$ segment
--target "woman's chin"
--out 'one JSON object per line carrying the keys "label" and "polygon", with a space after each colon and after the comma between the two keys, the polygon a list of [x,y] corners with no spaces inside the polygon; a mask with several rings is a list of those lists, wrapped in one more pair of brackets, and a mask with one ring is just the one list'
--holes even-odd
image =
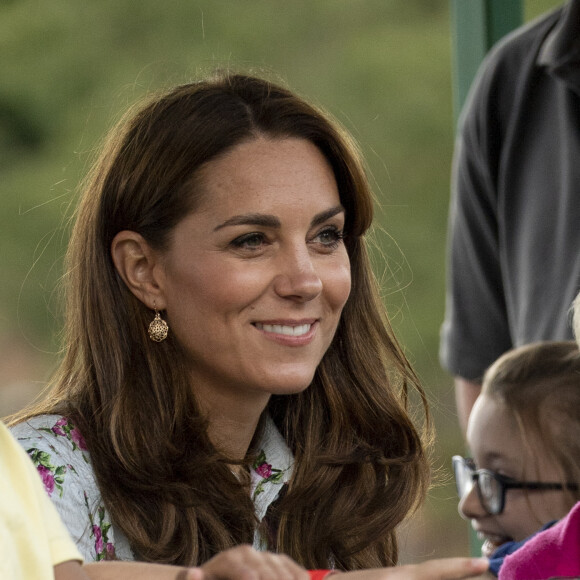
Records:
{"label": "woman's chin", "polygon": [[309,388],[311,382],[294,382],[292,383],[275,385],[271,387],[271,395],[291,395],[298,394],[304,391]]}
{"label": "woman's chin", "polygon": [[279,374],[271,377],[267,384],[267,387],[273,395],[290,395],[300,393],[309,388],[314,378],[314,371],[308,370],[300,373],[296,372],[291,372],[285,373],[283,368],[281,368]]}

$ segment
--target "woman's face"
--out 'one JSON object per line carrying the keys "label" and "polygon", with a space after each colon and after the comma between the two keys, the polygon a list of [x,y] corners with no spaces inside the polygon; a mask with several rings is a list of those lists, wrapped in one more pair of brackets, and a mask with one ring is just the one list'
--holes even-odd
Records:
{"label": "woman's face", "polygon": [[[477,400],[468,421],[467,439],[477,469],[487,469],[520,481],[559,482],[558,467],[543,448],[529,440],[527,446],[514,419],[503,401],[489,395],[482,395]],[[534,533],[543,525],[566,514],[570,507],[563,492],[558,490],[538,490],[510,489],[506,490],[504,511],[497,515],[488,515],[481,506],[475,486],[459,503],[460,515],[471,519],[472,527],[484,541],[483,552],[486,557],[501,544],[509,540],[520,541]]]}
{"label": "woman's face", "polygon": [[351,286],[349,259],[342,238],[345,217],[332,170],[322,153],[309,141],[294,138],[276,139],[259,138],[238,145],[223,156],[209,162],[200,172],[201,204],[174,228],[168,250],[161,256],[162,288],[170,330],[186,351],[194,389],[198,397],[211,408],[224,405],[241,409],[246,405],[265,406],[270,395],[300,392],[310,384],[316,369],[333,338]]}

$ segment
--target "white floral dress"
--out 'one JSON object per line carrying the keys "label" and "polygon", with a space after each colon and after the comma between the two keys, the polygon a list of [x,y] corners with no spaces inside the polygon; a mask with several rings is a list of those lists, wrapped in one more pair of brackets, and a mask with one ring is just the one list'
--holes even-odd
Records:
{"label": "white floral dress", "polygon": [[[27,452],[36,466],[47,493],[52,500],[86,562],[115,558],[123,560],[135,560],[134,555],[124,534],[114,525],[103,503],[91,465],[90,456],[83,436],[68,419],[59,415],[41,415],[11,428],[12,434]],[[261,443],[259,456],[251,472],[251,492],[258,520],[262,520],[269,506],[278,496],[284,483],[288,482],[292,473],[293,456],[273,422],[268,418]],[[257,532],[253,541],[255,549],[264,549],[266,545]]]}

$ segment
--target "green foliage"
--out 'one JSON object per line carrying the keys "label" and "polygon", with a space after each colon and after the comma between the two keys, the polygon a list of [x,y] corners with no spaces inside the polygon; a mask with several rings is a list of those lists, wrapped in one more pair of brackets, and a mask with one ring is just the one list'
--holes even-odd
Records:
{"label": "green foliage", "polygon": [[[382,225],[401,245],[393,259],[402,263],[416,244],[414,235],[408,244],[397,227],[406,222],[422,238],[421,219],[433,222],[427,229],[441,232],[445,220],[448,166],[451,147],[448,19],[446,1],[374,0],[321,2],[229,1],[197,0],[169,5],[148,0],[137,3],[122,0],[87,3],[57,0],[48,6],[26,0],[0,4],[0,49],[3,55],[0,94],[0,168],[4,210],[0,217],[4,279],[0,292],[0,318],[11,332],[23,332],[39,348],[55,348],[50,335],[59,324],[53,290],[60,274],[60,262],[66,239],[66,208],[75,201],[77,184],[83,175],[104,132],[128,105],[153,89],[186,80],[215,66],[272,70],[290,85],[331,112],[355,135],[368,158],[384,214]],[[443,235],[434,242],[441,258]],[[423,191],[430,191],[430,204],[422,203]]]}

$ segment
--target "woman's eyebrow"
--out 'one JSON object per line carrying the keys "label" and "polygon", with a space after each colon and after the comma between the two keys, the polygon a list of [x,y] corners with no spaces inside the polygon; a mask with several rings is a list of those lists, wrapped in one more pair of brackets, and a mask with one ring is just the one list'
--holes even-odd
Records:
{"label": "woman's eyebrow", "polygon": [[328,209],[316,215],[311,222],[311,226],[316,226],[341,213],[345,212],[344,208],[341,204],[336,206]]}
{"label": "woman's eyebrow", "polygon": [[[253,225],[274,228],[281,228],[281,222],[279,218],[273,215],[256,213],[250,213],[233,216],[214,228],[215,232],[225,227],[243,225]],[[311,222],[311,227],[323,223],[338,214],[344,212],[342,205],[338,205],[315,215]]]}
{"label": "woman's eyebrow", "polygon": [[256,225],[265,227],[278,228],[281,226],[281,221],[275,216],[266,214],[251,213],[247,214],[242,214],[234,216],[225,221],[214,228],[215,232],[225,227],[241,225]]}

